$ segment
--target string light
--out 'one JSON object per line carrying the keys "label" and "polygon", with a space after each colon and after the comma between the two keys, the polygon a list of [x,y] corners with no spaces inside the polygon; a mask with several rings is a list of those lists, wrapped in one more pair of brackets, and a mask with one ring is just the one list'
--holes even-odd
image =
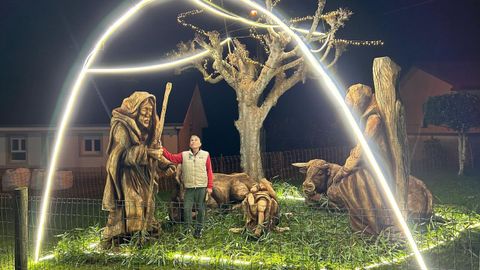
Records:
{"label": "string light", "polygon": [[202,29],[192,24],[185,22],[186,21],[182,20],[188,16],[196,15],[204,12],[202,11],[204,10],[192,10],[190,11],[184,12],[179,14],[177,17],[177,22],[186,27],[189,27],[198,33],[205,35],[207,35],[207,33]]}
{"label": "string light", "polygon": [[384,42],[380,40],[367,41],[357,40],[353,40],[337,39],[333,39],[331,42],[335,44],[344,45],[363,46],[383,46],[384,44]]}
{"label": "string light", "polygon": [[[333,11],[320,15],[319,18],[323,20],[327,20],[332,18],[334,17],[341,16],[345,15],[343,13],[347,11],[348,12],[350,12],[344,9],[338,9],[340,10]],[[313,20],[315,17],[311,15],[307,15],[309,16],[300,17],[296,17],[292,19],[289,20],[290,23],[295,23],[302,22],[310,20]]]}
{"label": "string light", "polygon": [[[198,4],[199,6],[217,15],[237,21],[250,25],[261,28],[279,28],[279,26],[274,24],[268,24],[256,22],[242,17],[232,13],[213,3],[209,1],[203,1]],[[303,34],[308,34],[310,30],[294,27],[290,27],[294,30]],[[326,36],[326,33],[315,31],[311,33],[314,36]]]}

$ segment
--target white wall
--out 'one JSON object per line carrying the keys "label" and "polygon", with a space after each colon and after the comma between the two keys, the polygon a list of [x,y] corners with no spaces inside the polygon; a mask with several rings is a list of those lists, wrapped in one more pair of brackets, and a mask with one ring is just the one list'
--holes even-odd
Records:
{"label": "white wall", "polygon": [[[37,130],[9,128],[9,130],[0,133],[0,167],[9,168],[18,166],[36,168],[45,168],[48,164],[53,148],[54,138],[55,134],[54,131],[45,129],[41,130]],[[109,131],[106,127],[94,128],[89,128],[84,129],[78,128],[68,131],[65,135],[63,144],[59,156],[57,167],[62,168],[93,167],[104,167],[108,157],[107,150],[109,139]],[[9,142],[10,134],[21,134],[27,138],[27,162],[15,164],[9,163],[8,156],[9,158]],[[84,137],[101,137],[101,154],[93,155],[84,154],[82,150]],[[178,151],[178,144],[177,131],[172,127],[165,127],[164,133],[162,137],[162,141],[167,148],[174,152]]]}
{"label": "white wall", "polygon": [[35,133],[33,134],[29,134],[27,137],[27,163],[29,167],[41,167],[42,165],[42,137],[40,133]]}

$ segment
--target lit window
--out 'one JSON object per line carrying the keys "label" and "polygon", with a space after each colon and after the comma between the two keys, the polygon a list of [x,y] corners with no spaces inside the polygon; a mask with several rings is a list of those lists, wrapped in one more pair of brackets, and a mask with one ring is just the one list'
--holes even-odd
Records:
{"label": "lit window", "polygon": [[18,137],[13,137],[15,138],[11,138],[10,143],[11,149],[11,160],[14,161],[26,161],[27,156],[26,145],[26,138]]}

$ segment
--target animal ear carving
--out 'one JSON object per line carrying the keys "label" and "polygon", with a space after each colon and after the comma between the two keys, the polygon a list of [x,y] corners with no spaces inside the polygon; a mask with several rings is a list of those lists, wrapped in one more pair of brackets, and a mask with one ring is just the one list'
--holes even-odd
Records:
{"label": "animal ear carving", "polygon": [[306,174],[308,167],[308,163],[304,162],[300,163],[292,163],[292,165],[298,168],[299,168],[300,173],[305,174]]}

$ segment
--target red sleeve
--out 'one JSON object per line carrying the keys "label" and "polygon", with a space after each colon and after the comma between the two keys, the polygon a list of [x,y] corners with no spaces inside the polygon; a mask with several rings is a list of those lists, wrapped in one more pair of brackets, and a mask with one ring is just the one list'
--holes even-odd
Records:
{"label": "red sleeve", "polygon": [[213,188],[213,171],[212,169],[210,156],[207,157],[206,165],[207,175],[208,179],[207,188]]}
{"label": "red sleeve", "polygon": [[175,154],[170,153],[164,146],[163,149],[163,156],[170,161],[177,164],[181,164],[183,161],[182,155],[181,153]]}

